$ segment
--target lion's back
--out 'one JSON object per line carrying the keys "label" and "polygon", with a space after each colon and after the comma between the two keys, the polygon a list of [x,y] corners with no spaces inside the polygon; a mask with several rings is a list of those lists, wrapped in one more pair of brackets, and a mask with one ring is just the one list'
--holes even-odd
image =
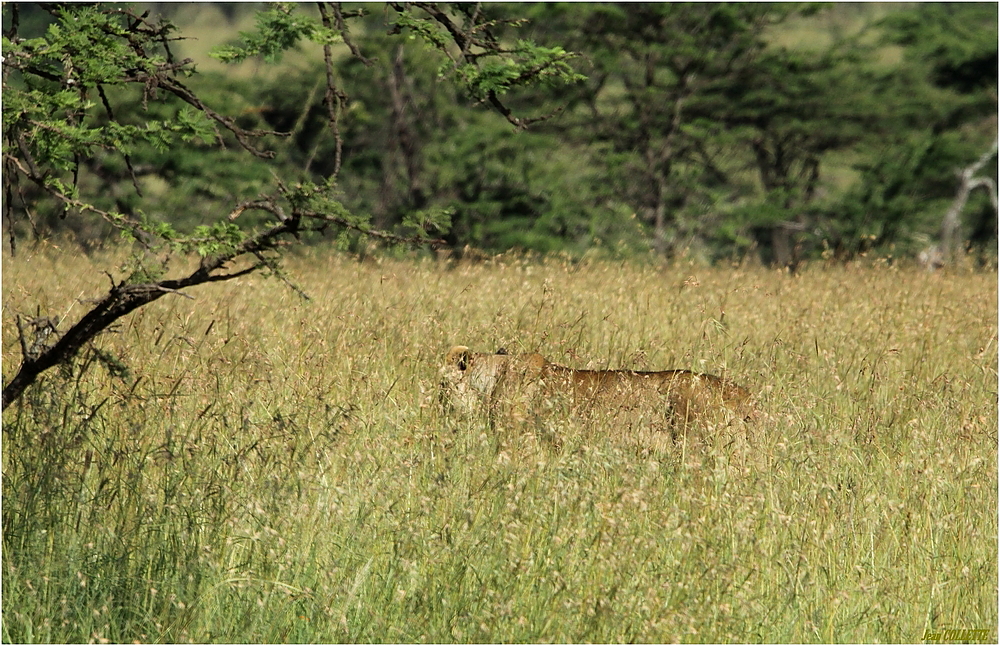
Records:
{"label": "lion's back", "polygon": [[686,370],[648,371],[608,370],[577,370],[549,363],[545,371],[554,385],[571,385],[574,397],[578,404],[607,406],[612,405],[617,408],[663,407],[684,421],[709,416],[727,410],[743,419],[753,415],[753,397],[749,391],[730,379],[710,374],[701,374]]}

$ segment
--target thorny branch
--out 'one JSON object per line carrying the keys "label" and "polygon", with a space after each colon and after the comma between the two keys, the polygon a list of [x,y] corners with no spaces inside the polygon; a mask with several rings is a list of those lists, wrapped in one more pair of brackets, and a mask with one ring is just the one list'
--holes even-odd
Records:
{"label": "thorny branch", "polygon": [[[326,82],[326,91],[323,102],[327,109],[328,123],[334,138],[335,147],[333,171],[329,177],[334,178],[338,176],[342,164],[343,144],[339,124],[339,117],[348,100],[348,96],[335,82],[333,55],[331,45],[324,43],[323,48]],[[317,2],[323,26],[329,29],[333,29],[334,23],[342,38],[354,57],[358,58],[367,68],[373,65],[374,61],[365,57],[351,39],[345,20],[345,16],[340,3]],[[333,13],[332,20],[327,7],[328,3],[332,9]]]}
{"label": "thorny branch", "polygon": [[[339,118],[341,110],[348,100],[347,94],[337,86],[334,79],[334,69],[332,53],[332,47],[328,44],[324,44],[323,49],[326,80],[326,90],[323,102],[327,109],[328,123],[335,142],[334,162],[331,177],[336,178],[339,174],[342,162],[342,155],[343,143],[339,126]],[[324,2],[320,2],[318,5],[324,27],[331,28],[331,20]],[[345,38],[346,42],[346,30],[344,30]]]}
{"label": "thorny branch", "polygon": [[[345,44],[350,50],[353,56],[357,58],[367,67],[373,65],[375,61],[367,58],[361,53],[359,49],[350,38],[348,29],[344,18],[348,16],[360,15],[355,13],[351,13],[345,14],[342,10],[341,3],[330,3],[332,7],[337,27]],[[323,3],[320,3],[321,14],[323,12]],[[323,26],[328,26],[325,21]]]}
{"label": "thorny branch", "polygon": [[[246,254],[255,254],[274,247],[277,238],[297,227],[297,222],[287,220],[249,238],[230,251],[205,260],[200,267],[183,278],[159,281],[146,284],[135,284],[113,283],[107,295],[103,298],[73,326],[65,332],[51,345],[36,353],[25,353],[19,370],[10,383],[3,388],[2,399],[3,410],[20,397],[24,390],[43,372],[55,366],[72,360],[79,352],[83,346],[119,319],[140,307],[152,302],[169,293],[179,293],[182,289],[206,283],[228,280],[253,271],[258,267],[222,274],[213,273],[224,268],[230,262]],[[21,330],[22,348],[27,343]]]}
{"label": "thorny branch", "polygon": [[[477,3],[468,16],[469,22],[467,28],[463,29],[445,12],[440,9],[436,3],[418,2],[403,4],[391,1],[389,4],[397,13],[404,14],[409,6],[421,9],[446,30],[459,50],[459,55],[457,59],[444,47],[438,46],[455,64],[456,68],[463,62],[474,66],[481,57],[514,52],[503,48],[489,29],[494,22],[478,22],[481,18],[481,3]],[[548,114],[531,118],[520,118],[514,115],[513,111],[502,102],[494,90],[488,90],[484,100],[520,131],[532,124],[549,119],[561,112],[562,107]],[[530,78],[545,70],[550,64],[545,64],[526,71],[511,83],[517,84]],[[485,51],[477,52],[473,51],[473,47]],[[398,33],[398,26],[390,33]],[[518,21],[501,21],[507,23]]]}
{"label": "thorny branch", "polygon": [[62,192],[47,181],[47,175],[39,173],[38,169],[31,162],[30,154],[25,161],[29,164],[29,168],[25,166],[22,160],[8,153],[4,153],[3,158],[5,162],[13,166],[17,170],[63,204],[66,209],[74,208],[78,210],[94,213],[117,228],[127,230],[135,239],[148,248],[146,240],[148,236],[140,223],[121,214],[114,214],[85,203]]}
{"label": "thorny branch", "polygon": [[[132,69],[118,79],[114,84],[141,84],[143,88],[143,107],[146,108],[150,97],[154,97],[158,89],[166,91],[199,110],[210,119],[232,133],[243,148],[255,156],[266,159],[274,158],[274,151],[263,151],[254,146],[251,139],[266,135],[285,136],[291,134],[268,130],[244,130],[232,119],[218,113],[206,105],[177,78],[177,73],[190,68],[193,59],[174,60],[167,43],[178,38],[168,37],[173,27],[168,23],[153,25],[146,20],[146,14],[137,17],[131,10],[116,10],[110,12],[128,16],[132,21],[123,36],[137,58],[149,64]],[[88,89],[66,71],[61,76],[35,62],[33,55],[14,51],[14,55],[7,55],[4,68],[17,70],[72,87],[78,87],[80,92],[85,95]],[[166,62],[152,63],[140,40],[136,38],[136,33],[155,40],[164,46],[168,54]],[[59,5],[45,6],[55,17],[60,15]],[[226,147],[221,133],[216,126],[216,137],[221,147]],[[72,71],[72,58],[67,58],[64,64]],[[102,88],[97,87],[106,107],[107,103]],[[13,40],[18,40],[13,27],[9,37]]]}

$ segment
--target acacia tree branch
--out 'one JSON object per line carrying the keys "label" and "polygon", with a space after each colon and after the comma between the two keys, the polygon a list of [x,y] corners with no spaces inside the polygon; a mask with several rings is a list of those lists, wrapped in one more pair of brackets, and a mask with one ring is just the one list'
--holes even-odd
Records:
{"label": "acacia tree branch", "polygon": [[[167,49],[169,61],[154,63],[152,72],[140,68],[134,69],[119,79],[119,83],[140,83],[144,85],[143,106],[157,88],[161,88],[191,105],[235,136],[240,146],[255,156],[265,159],[273,159],[275,152],[259,150],[250,139],[266,135],[285,136],[291,134],[267,130],[246,130],[237,125],[235,120],[220,114],[203,103],[199,97],[176,78],[176,73],[188,67],[194,60],[189,58],[174,63],[167,42],[178,38],[167,38],[173,27],[167,23],[152,26],[146,19],[146,14],[137,17],[131,10],[112,9],[109,13],[122,14],[134,21],[123,35],[131,49],[141,61],[150,61],[149,57],[140,39],[134,37],[139,32],[145,37],[157,41]],[[60,82],[65,82],[63,78],[31,64],[29,59],[22,64],[14,58],[9,64],[25,73],[29,73]],[[57,17],[61,15],[62,9],[61,5],[42,5],[45,9]],[[216,130],[217,139],[224,148],[224,142],[220,133]]]}
{"label": "acacia tree branch", "polygon": [[[213,273],[222,269],[229,263],[247,254],[255,255],[275,247],[280,236],[294,232],[298,227],[298,219],[290,218],[247,239],[230,250],[205,259],[199,268],[184,277],[141,284],[114,283],[107,294],[101,299],[75,324],[65,332],[51,345],[35,353],[23,353],[21,366],[11,382],[4,386],[2,393],[2,406],[4,410],[14,401],[45,371],[57,365],[71,361],[85,345],[115,322],[138,308],[155,301],[167,294],[178,294],[183,289],[211,282],[225,281],[244,275],[261,267],[259,264],[243,270],[222,274]],[[22,347],[26,343],[22,330]]]}
{"label": "acacia tree branch", "polygon": [[467,57],[469,53],[469,47],[476,24],[477,20],[481,13],[482,3],[477,1],[474,11],[470,20],[468,28],[464,36],[464,43],[461,47],[462,51],[461,52],[462,58],[468,60]]}
{"label": "acacia tree branch", "polygon": [[[250,138],[270,135],[285,137],[292,134],[268,130],[245,130],[238,126],[233,119],[217,113],[206,105],[190,90],[179,81],[169,77],[151,77],[141,74],[137,75],[137,80],[148,79],[196,108],[208,117],[222,125],[234,135],[241,146],[255,156],[264,159],[272,159],[275,155],[275,151],[263,151],[258,149],[250,142]],[[224,144],[219,136],[220,144]]]}
{"label": "acacia tree branch", "polygon": [[[451,35],[453,40],[463,53],[463,56],[467,56],[469,45],[465,32],[457,27],[455,24],[444,12],[439,9],[435,3],[416,2],[412,5],[423,10],[427,13],[445,28]],[[393,6],[399,13],[404,10],[397,4],[393,2]]]}
{"label": "acacia tree branch", "polygon": [[[337,87],[334,78],[334,68],[332,50],[330,44],[324,44],[323,49],[326,80],[326,91],[323,102],[327,109],[329,128],[334,137],[335,148],[334,155],[334,167],[329,177],[336,178],[339,174],[342,163],[342,155],[343,143],[339,126],[339,118],[341,110],[348,100],[347,94]],[[324,27],[331,29],[331,20],[324,2],[319,2],[318,6]],[[342,34],[347,43],[346,28],[342,28]],[[367,60],[361,57],[366,64],[371,64]],[[339,6],[337,12],[339,18]]]}
{"label": "acacia tree branch", "polygon": [[[138,182],[130,154],[123,152],[123,157],[132,182],[133,187],[137,195],[142,198],[143,194]],[[97,89],[109,121],[114,122],[115,120],[114,113],[102,84],[98,84]]]}
{"label": "acacia tree branch", "polygon": [[301,217],[338,225],[343,228],[355,231],[370,237],[398,244],[421,245],[428,245],[433,249],[448,243],[442,239],[429,239],[418,236],[404,236],[377,229],[370,228],[336,215],[307,211],[298,212]]}
{"label": "acacia tree branch", "polygon": [[[345,45],[347,45],[353,56],[359,59],[368,68],[376,62],[365,57],[351,39],[349,33],[345,20],[345,18],[340,2],[331,3],[337,27],[340,32]],[[324,12],[323,3],[320,3],[321,14]],[[324,27],[329,25],[325,22],[326,17],[324,13]]]}
{"label": "acacia tree branch", "polygon": [[[420,9],[446,30],[454,44],[460,52],[456,58],[445,44],[435,41],[435,46],[454,61],[456,70],[462,62],[471,65],[477,65],[478,60],[483,57],[507,54],[516,52],[504,48],[489,29],[496,21],[482,21],[481,4],[477,3],[467,15],[468,25],[464,28],[453,19],[434,2],[413,2],[410,6]],[[530,118],[518,118],[513,112],[499,97],[496,91],[491,89],[486,92],[481,102],[487,103],[520,131],[534,123],[549,119],[561,112],[561,108],[542,116]],[[511,81],[510,85],[517,85],[537,76],[556,63],[550,62],[527,70]],[[390,6],[399,14],[407,13],[407,5],[391,1]],[[485,51],[472,51],[474,47]]]}
{"label": "acacia tree branch", "polygon": [[[138,284],[112,283],[110,290],[76,323],[49,345],[38,347],[36,351],[26,350],[27,338],[23,325],[19,325],[22,350],[22,362],[17,374],[2,390],[2,408],[6,409],[46,370],[73,360],[84,346],[119,319],[167,294],[187,295],[180,290],[199,285],[230,280],[269,267],[295,291],[306,298],[304,292],[281,276],[274,264],[263,255],[282,244],[281,238],[287,235],[297,235],[304,219],[330,223],[375,238],[399,244],[429,244],[433,246],[444,244],[444,240],[428,240],[421,236],[404,236],[370,228],[342,216],[294,207],[288,216],[273,197],[267,197],[261,200],[242,202],[230,216],[232,220],[247,208],[262,209],[275,215],[279,222],[224,251],[204,258],[198,268],[184,277]],[[48,187],[43,186],[61,200],[78,208],[86,208],[121,226],[117,218],[108,213],[81,203]],[[230,263],[248,255],[256,257],[259,262],[240,270],[222,273]],[[19,170],[30,177],[28,169],[18,164]],[[51,333],[59,334],[53,327]],[[17,165],[18,160],[10,158]]]}
{"label": "acacia tree branch", "polygon": [[61,202],[65,209],[74,208],[80,211],[87,211],[95,214],[119,229],[128,231],[141,244],[149,248],[145,240],[148,234],[140,223],[121,214],[113,214],[81,201],[64,193],[46,181],[46,176],[39,173],[38,169],[32,165],[30,155],[25,159],[31,167],[26,167],[19,158],[4,152],[3,159],[46,192]]}

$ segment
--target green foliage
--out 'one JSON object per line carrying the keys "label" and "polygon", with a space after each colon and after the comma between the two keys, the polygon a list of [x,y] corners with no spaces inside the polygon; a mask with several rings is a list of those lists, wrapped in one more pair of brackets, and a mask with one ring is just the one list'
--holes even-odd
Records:
{"label": "green foliage", "polygon": [[541,46],[529,39],[518,38],[511,44],[502,44],[493,32],[502,28],[509,30],[521,28],[526,21],[518,19],[507,20],[491,19],[483,15],[482,8],[477,6],[474,13],[459,4],[445,10],[431,3],[420,7],[420,13],[395,5],[396,11],[394,30],[418,37],[445,55],[448,60],[439,66],[439,76],[447,76],[452,69],[457,81],[466,94],[480,101],[493,101],[515,89],[531,85],[565,86],[587,79],[568,63],[577,55],[559,46],[551,47]]}
{"label": "green foliage", "polygon": [[905,256],[915,254],[926,245],[927,239],[920,231],[935,231],[940,225],[941,215],[948,209],[957,188],[955,170],[970,165],[977,151],[959,137],[952,135],[928,135],[923,138],[901,144],[869,166],[862,167],[862,181],[835,204],[838,218],[829,217],[830,227],[825,233],[833,245],[846,252],[893,247],[894,253]]}
{"label": "green foliage", "polygon": [[[880,22],[886,40],[907,46],[904,66],[891,72],[872,70],[868,77],[877,89],[878,104],[864,123],[877,125],[881,129],[877,138],[867,134],[859,141],[870,147],[866,158],[854,164],[861,177],[837,199],[819,207],[824,239],[845,255],[873,249],[897,255],[912,255],[925,248],[941,227],[941,219],[958,190],[957,173],[984,153],[997,134],[989,116],[996,108],[996,8],[983,5],[929,5],[892,14]],[[984,196],[977,195],[967,209],[964,237],[969,238],[983,218]],[[984,173],[996,180],[996,167]],[[978,237],[971,243],[982,247],[985,241]],[[982,56],[994,66],[982,65]],[[995,211],[984,218],[995,219]]]}
{"label": "green foliage", "polygon": [[215,48],[212,54],[217,59],[227,63],[240,62],[248,58],[258,56],[271,63],[280,61],[282,54],[286,51],[294,48],[301,39],[305,38],[321,44],[334,44],[342,42],[340,35],[297,10],[295,3],[274,3],[267,9],[256,14],[256,31],[239,33],[242,45],[226,45]]}
{"label": "green foliage", "polygon": [[232,252],[244,240],[244,234],[240,227],[233,223],[220,222],[213,224],[196,227],[191,237],[184,241],[183,250],[192,249],[201,257]]}
{"label": "green foliage", "polygon": [[471,96],[480,100],[486,100],[491,94],[502,95],[530,80],[552,84],[573,83],[583,81],[586,77],[575,72],[568,62],[574,55],[559,47],[549,48],[539,46],[529,41],[519,40],[510,51],[505,52],[511,56],[498,60],[488,59],[486,63],[463,64],[456,67],[456,74]]}
{"label": "green foliage", "polygon": [[[101,119],[97,112],[98,94],[111,87],[135,81],[143,75],[152,75],[167,63],[160,54],[145,55],[129,42],[129,35],[135,36],[135,30],[129,28],[130,17],[122,11],[107,11],[95,6],[80,6],[59,11],[43,37],[3,41],[6,64],[11,70],[11,91],[5,94],[3,118],[7,142],[21,140],[37,166],[67,171],[78,165],[80,157],[92,157],[99,149],[114,150],[127,154],[146,144],[162,151],[175,142],[207,137],[209,130],[204,118],[188,108],[176,119],[150,119],[137,126]],[[164,39],[171,38],[173,27],[164,23],[159,36]]]}
{"label": "green foliage", "polygon": [[433,233],[448,231],[451,227],[452,219],[454,216],[454,210],[449,208],[438,208],[436,209],[424,209],[407,214],[402,221],[403,227],[410,229],[422,236],[428,236]]}
{"label": "green foliage", "polygon": [[983,3],[958,4],[934,3],[916,10],[912,9],[892,14],[880,22],[887,40],[907,47],[907,56],[914,64],[931,68],[930,80],[938,86],[953,88],[966,94],[997,86],[997,6]]}
{"label": "green foliage", "polygon": [[131,256],[128,261],[121,265],[120,270],[128,274],[123,283],[128,284],[137,285],[152,284],[162,279],[166,273],[167,263],[153,261],[143,253],[138,253]]}
{"label": "green foliage", "polygon": [[569,34],[568,46],[586,53],[595,68],[589,90],[575,100],[589,109],[574,110],[572,135],[578,145],[595,138],[610,149],[594,160],[605,160],[606,192],[628,204],[647,228],[654,247],[661,252],[678,252],[694,240],[706,237],[718,223],[707,216],[707,204],[719,198],[718,182],[730,182],[719,158],[720,140],[730,128],[723,129],[731,101],[712,103],[709,99],[725,89],[733,92],[764,46],[762,30],[769,21],[778,20],[785,10],[754,5],[588,5],[584,8],[543,5],[533,15],[555,33]]}
{"label": "green foliage", "polygon": [[[5,34],[4,120],[5,186],[18,185],[19,206],[40,219],[31,223],[37,234],[39,225],[60,229],[69,206],[77,210],[70,224],[86,241],[106,234],[91,216],[133,238],[137,227],[147,227],[146,244],[158,237],[177,239],[176,226],[187,227],[218,208],[218,204],[196,204],[197,182],[211,179],[212,171],[189,183],[182,177],[171,177],[171,170],[184,160],[196,161],[200,150],[214,156],[211,145],[222,138],[204,111],[178,96],[186,93],[176,76],[192,71],[190,62],[175,63],[167,46],[176,33],[170,23],[148,21],[127,9],[82,5],[67,5],[51,9],[52,21],[38,37],[22,38]],[[13,235],[23,217],[14,217],[14,200],[8,200],[6,217]],[[241,163],[239,186],[226,196],[226,202],[247,186],[246,162]],[[181,204],[187,210],[204,206],[202,217],[186,213],[178,217],[174,210]],[[20,183],[20,175],[47,191],[37,194]],[[214,160],[201,157],[201,164],[215,168]],[[143,199],[143,188],[155,198],[152,202]],[[175,191],[163,191],[172,184]]]}
{"label": "green foliage", "polygon": [[434,47],[444,51],[449,51],[450,39],[446,28],[439,23],[429,19],[417,17],[413,13],[403,11],[395,19],[396,28],[409,30],[408,38],[412,40],[419,37]]}
{"label": "green foliage", "polygon": [[[337,179],[338,217],[398,232],[438,228],[413,223],[414,214],[453,212],[449,244],[501,251],[511,246],[581,253],[596,245],[723,258],[757,247],[768,258],[772,230],[791,226],[804,259],[864,239],[883,252],[915,249],[937,235],[942,206],[955,195],[954,172],[977,158],[995,136],[996,7],[981,4],[858,7],[790,4],[641,5],[585,4],[473,5],[449,4],[391,5],[381,12],[365,7],[310,6],[279,3],[253,13],[254,29],[244,29],[213,50],[216,58],[233,63],[254,58],[277,65],[277,72],[244,79],[235,74],[194,74],[170,25],[150,37],[125,12],[87,7],[77,22],[64,12],[43,26],[24,9],[33,33],[3,42],[11,62],[4,99],[5,150],[20,152],[19,131],[33,160],[56,169],[45,180],[50,187],[116,217],[86,228],[56,201],[21,190],[36,205],[31,226],[46,231],[71,226],[81,239],[107,235],[109,228],[139,219],[169,221],[181,235],[207,225],[242,201],[274,191],[276,175],[286,184]],[[196,107],[166,92],[142,90],[136,75],[171,74],[243,130],[286,132],[256,138],[276,159],[247,155],[239,138]],[[989,202],[977,193],[965,216],[967,236],[988,239]],[[932,151],[953,151],[915,170],[902,162],[929,137],[939,139]],[[258,209],[237,221],[246,231],[264,224],[270,217]],[[817,35],[806,47],[778,46],[803,29]],[[331,70],[312,49],[303,44],[331,46]],[[148,39],[144,59],[122,34]],[[495,109],[509,120],[465,106],[469,100]],[[523,138],[510,136],[510,124],[530,129]]]}

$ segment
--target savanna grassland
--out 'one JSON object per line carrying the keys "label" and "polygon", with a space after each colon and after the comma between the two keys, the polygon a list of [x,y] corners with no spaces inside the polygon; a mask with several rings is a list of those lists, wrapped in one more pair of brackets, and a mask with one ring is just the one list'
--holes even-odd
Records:
{"label": "savanna grassland", "polygon": [[[452,267],[409,260],[355,261],[315,250],[288,262],[289,275],[313,300],[306,302],[279,280],[253,276],[189,291],[195,300],[169,295],[125,319],[68,369],[54,369],[5,412],[3,420],[3,641],[13,642],[115,641],[324,642],[672,642],[914,642],[941,626],[997,632],[997,274],[967,272],[933,273],[882,266],[811,266],[798,276],[762,269],[506,258]],[[571,419],[559,449],[521,433],[447,415],[437,402],[438,369],[445,351],[459,343],[481,350],[537,351],[573,367],[687,368],[729,375],[759,394],[763,417],[748,443],[642,452],[599,429],[573,433]],[[73,320],[108,287],[107,258],[87,259],[75,253],[26,252],[3,260],[3,373],[9,381],[20,358],[14,314],[42,312]]]}

